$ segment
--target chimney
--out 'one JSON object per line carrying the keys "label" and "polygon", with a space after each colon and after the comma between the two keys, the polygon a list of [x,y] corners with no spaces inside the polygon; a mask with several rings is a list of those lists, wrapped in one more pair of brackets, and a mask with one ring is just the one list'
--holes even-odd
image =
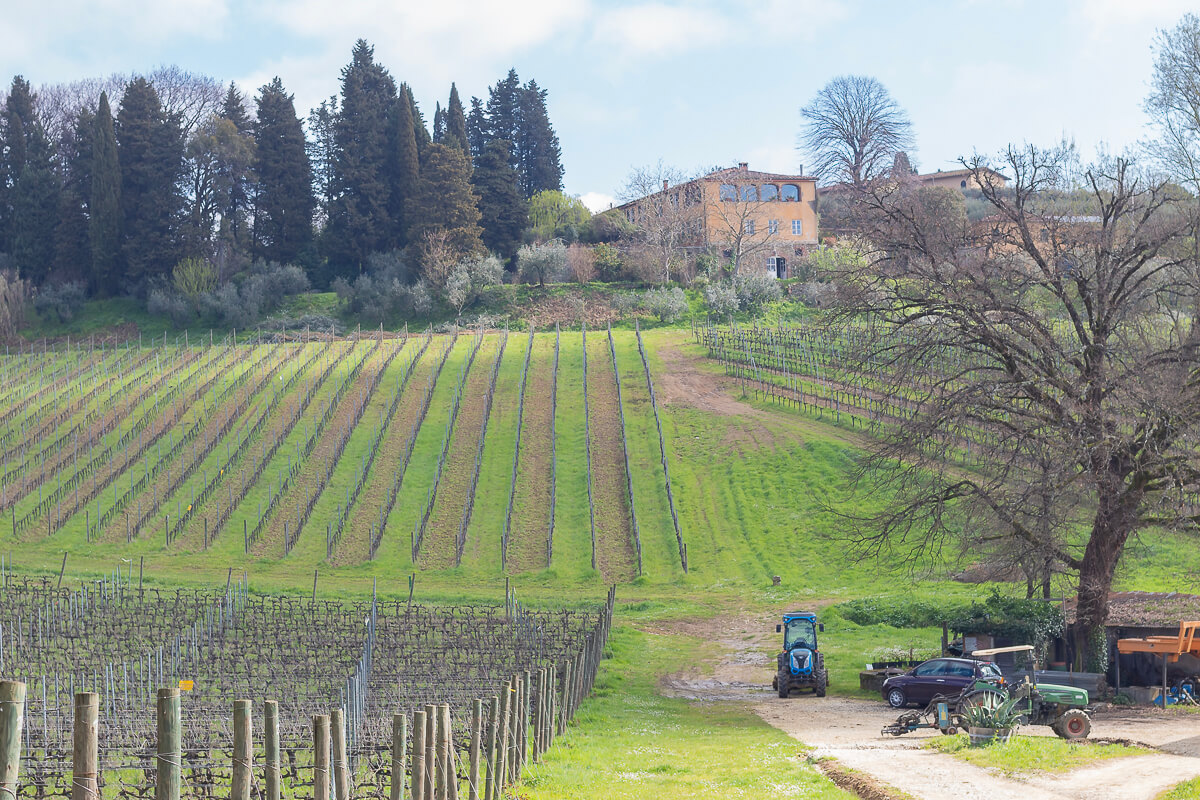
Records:
{"label": "chimney", "polygon": [[739,169],[744,172],[749,170],[748,169],[748,162],[739,162]]}
{"label": "chimney", "polygon": [[803,176],[804,174],[804,169],[803,164],[799,164],[799,174]]}
{"label": "chimney", "polygon": [[664,179],[662,183],[662,187],[664,192],[668,190],[668,180]]}

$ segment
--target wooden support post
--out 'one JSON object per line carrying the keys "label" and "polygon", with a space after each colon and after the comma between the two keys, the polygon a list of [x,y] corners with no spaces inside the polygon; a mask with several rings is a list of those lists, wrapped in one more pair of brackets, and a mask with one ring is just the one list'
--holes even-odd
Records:
{"label": "wooden support post", "polygon": [[26,687],[25,683],[14,681],[0,681],[0,795],[6,796],[10,800],[15,800],[17,793]]}
{"label": "wooden support post", "polygon": [[264,704],[264,738],[265,752],[264,759],[265,763],[264,778],[265,800],[280,800],[280,749],[278,711],[277,700],[267,700]]}
{"label": "wooden support post", "polygon": [[332,753],[333,760],[335,800],[349,800],[350,784],[347,759],[346,732],[344,714],[343,710],[339,708],[334,708],[331,715]]}
{"label": "wooden support post", "polygon": [[518,757],[516,779],[523,772],[528,762],[529,746],[529,733],[531,694],[531,672],[527,670],[522,674],[520,715],[518,731],[519,753]]}
{"label": "wooden support post", "polygon": [[430,704],[425,704],[426,723],[425,736],[422,744],[425,754],[425,767],[424,796],[425,800],[436,800],[435,789],[435,780],[437,779],[436,736],[438,721],[437,706]]}
{"label": "wooden support post", "polygon": [[314,785],[313,800],[330,800],[330,719],[328,715],[315,715],[313,719],[314,751],[313,764],[313,779]]}
{"label": "wooden support post", "polygon": [[441,709],[443,716],[443,728],[446,745],[446,784],[447,792],[445,800],[459,800],[459,793],[457,763],[457,756],[453,736],[453,724],[449,704],[442,704]]}
{"label": "wooden support post", "polygon": [[439,704],[436,709],[437,720],[436,731],[436,780],[435,784],[436,800],[449,800],[449,784],[451,780],[449,773],[449,715],[448,704]]}
{"label": "wooden support post", "polygon": [[424,741],[426,734],[426,712],[417,710],[414,714],[413,735],[413,745],[412,749],[413,757],[412,772],[410,784],[412,800],[427,800],[424,792],[425,780],[425,760]]}
{"label": "wooden support post", "polygon": [[510,731],[511,726],[510,719],[514,692],[511,679],[502,689],[501,706],[501,713],[499,719],[498,750],[497,755],[495,788],[491,800],[499,800],[507,783],[508,776]]}
{"label": "wooden support post", "polygon": [[469,800],[480,800],[480,795],[478,791],[480,771],[480,751],[483,720],[482,703],[481,699],[474,699],[472,705],[471,728],[471,734],[469,756],[468,795]]}
{"label": "wooden support post", "polygon": [[564,661],[563,674],[562,691],[559,714],[559,718],[557,722],[559,734],[565,733],[570,716],[569,712],[570,704],[570,688],[572,681],[572,661]]}
{"label": "wooden support post", "polygon": [[[90,692],[79,692],[75,696],[73,739],[73,751],[72,782],[70,800],[98,800],[98,722],[99,700],[98,694]],[[174,798],[157,798],[157,800],[174,800]]]}
{"label": "wooden support post", "polygon": [[507,717],[507,735],[508,746],[506,756],[507,765],[506,774],[506,783],[511,783],[516,781],[519,775],[518,764],[518,756],[520,744],[519,725],[521,702],[520,677],[515,675],[511,682],[509,710]]}
{"label": "wooden support post", "polygon": [[178,800],[181,788],[181,697],[179,688],[161,688],[157,694],[157,773],[155,791],[155,800]]}
{"label": "wooden support post", "polygon": [[233,709],[233,757],[230,800],[249,800],[251,782],[253,750],[252,723],[252,701],[247,699],[235,699]]}
{"label": "wooden support post", "polygon": [[392,729],[392,752],[391,775],[392,779],[390,796],[390,800],[406,800],[405,783],[405,776],[407,769],[407,716],[403,714],[394,714]]}
{"label": "wooden support post", "polygon": [[500,702],[498,697],[492,696],[489,711],[488,739],[486,753],[487,775],[485,786],[484,800],[493,800],[494,786],[496,781],[498,760],[497,752],[498,746],[498,728],[500,713]]}

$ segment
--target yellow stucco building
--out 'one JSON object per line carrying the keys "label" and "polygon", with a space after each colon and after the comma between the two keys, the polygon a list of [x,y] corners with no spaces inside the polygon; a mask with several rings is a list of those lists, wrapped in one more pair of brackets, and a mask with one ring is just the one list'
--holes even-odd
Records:
{"label": "yellow stucco building", "polygon": [[718,170],[698,178],[672,186],[665,184],[660,192],[622,204],[619,208],[630,222],[645,229],[675,226],[679,229],[680,247],[693,250],[716,249],[737,264],[739,271],[763,270],[779,278],[788,278],[790,261],[802,257],[817,244],[816,179],[807,176],[753,171],[743,162],[737,166]]}

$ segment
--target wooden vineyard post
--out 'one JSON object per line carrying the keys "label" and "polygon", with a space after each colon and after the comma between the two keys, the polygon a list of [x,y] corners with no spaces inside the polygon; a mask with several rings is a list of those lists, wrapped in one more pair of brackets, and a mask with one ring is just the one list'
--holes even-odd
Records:
{"label": "wooden vineyard post", "polygon": [[422,744],[425,756],[424,800],[435,800],[434,790],[437,769],[436,758],[436,730],[438,726],[437,709],[433,704],[425,704],[425,733]]}
{"label": "wooden vineyard post", "polygon": [[501,712],[499,720],[500,725],[496,766],[496,777],[492,800],[499,800],[507,783],[509,758],[508,758],[510,735],[510,719],[514,692],[511,679],[502,689]]}
{"label": "wooden vineyard post", "polygon": [[12,800],[16,798],[17,786],[20,762],[21,741],[26,693],[26,683],[14,681],[0,681],[0,795],[4,795]]}
{"label": "wooden vineyard post", "polygon": [[75,696],[73,739],[73,750],[72,783],[70,800],[96,800],[98,796],[98,723],[99,695],[91,692],[79,692]]}
{"label": "wooden vineyard post", "polygon": [[492,696],[490,705],[487,752],[486,751],[487,775],[484,800],[493,800],[493,794],[497,776],[498,754],[498,728],[500,713],[500,702],[498,697]]}
{"label": "wooden vineyard post", "polygon": [[452,780],[449,769],[450,761],[449,750],[450,746],[449,717],[449,709],[447,704],[439,704],[436,708],[437,721],[436,730],[436,800],[449,800],[450,791],[449,786]]}
{"label": "wooden vineyard post", "polygon": [[480,754],[483,720],[482,703],[481,699],[475,699],[472,704],[471,733],[469,757],[468,796],[469,800],[480,800],[479,790],[480,762]]}
{"label": "wooden vineyard post", "polygon": [[161,688],[157,694],[157,765],[155,793],[155,800],[178,800],[181,788],[181,697],[179,688]]}
{"label": "wooden vineyard post", "polygon": [[445,781],[447,792],[445,800],[459,800],[458,796],[459,790],[458,781],[457,756],[453,736],[453,723],[449,704],[441,704],[441,711],[443,718],[443,725],[444,737],[446,742]]}
{"label": "wooden vineyard post", "polygon": [[529,745],[529,732],[531,697],[531,672],[527,670],[522,674],[520,714],[518,732],[519,751],[514,780],[518,778],[525,768],[528,761]]}
{"label": "wooden vineyard post", "polygon": [[330,753],[330,719],[328,715],[315,715],[313,719],[314,751],[313,762],[313,800],[330,800],[330,775],[329,771]]}
{"label": "wooden vineyard post", "polygon": [[234,703],[233,754],[233,764],[230,800],[249,800],[251,784],[253,749],[252,724],[252,701],[247,699],[235,699]]}
{"label": "wooden vineyard post", "polygon": [[390,796],[390,800],[405,800],[405,776],[407,769],[407,716],[403,714],[394,714],[392,729],[392,754],[391,775],[392,779]]}
{"label": "wooden vineyard post", "polygon": [[559,718],[557,721],[559,734],[565,733],[567,724],[569,718],[570,696],[570,688],[572,680],[572,662],[568,660],[564,662],[563,668],[562,697],[560,704],[560,709]]}
{"label": "wooden vineyard post", "polygon": [[336,707],[331,714],[332,752],[334,775],[334,782],[335,800],[349,800],[349,779],[347,759],[346,736],[344,713],[342,709]]}
{"label": "wooden vineyard post", "polygon": [[278,718],[278,701],[268,700],[264,704],[264,722],[265,768],[264,772],[265,800],[280,800],[280,748]]}
{"label": "wooden vineyard post", "polygon": [[[417,710],[414,714],[413,733],[413,745],[412,749],[413,757],[412,771],[410,784],[412,800],[426,800],[424,791],[425,779],[425,760],[424,741],[426,734],[426,712]],[[398,777],[403,782],[403,774]]]}

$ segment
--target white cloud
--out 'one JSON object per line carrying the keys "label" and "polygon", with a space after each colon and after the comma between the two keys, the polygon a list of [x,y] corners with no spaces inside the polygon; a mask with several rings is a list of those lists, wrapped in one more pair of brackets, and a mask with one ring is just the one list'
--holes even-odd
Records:
{"label": "white cloud", "polygon": [[597,192],[587,192],[579,196],[583,203],[594,215],[610,208],[616,201],[615,197],[608,194]]}
{"label": "white cloud", "polygon": [[705,8],[673,6],[656,3],[625,7],[603,12],[596,20],[595,33],[598,43],[615,49],[621,57],[653,56],[658,57],[668,56],[712,45],[721,41],[729,28],[728,20],[721,13]]}
{"label": "white cloud", "polygon": [[1120,39],[1127,42],[1141,39],[1144,35],[1162,27],[1172,27],[1184,13],[1195,11],[1195,0],[1144,0],[1140,2],[1129,2],[1125,0],[1076,0],[1073,12],[1086,26],[1088,32],[1092,37],[1100,39]]}

